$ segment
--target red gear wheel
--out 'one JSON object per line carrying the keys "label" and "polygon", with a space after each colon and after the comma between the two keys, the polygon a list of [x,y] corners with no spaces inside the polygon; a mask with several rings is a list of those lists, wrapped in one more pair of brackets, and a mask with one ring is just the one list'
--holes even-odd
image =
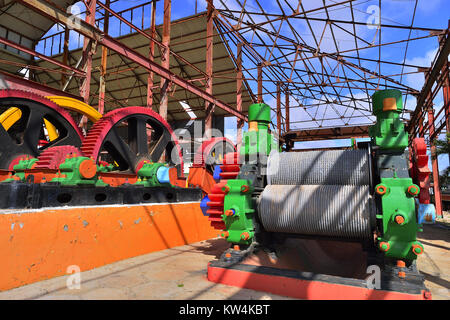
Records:
{"label": "red gear wheel", "polygon": [[[83,139],[83,136],[80,129],[75,122],[71,116],[69,112],[62,108],[52,101],[32,92],[25,91],[21,90],[11,89],[0,89],[0,101],[3,103],[4,100],[8,101],[8,97],[12,102],[15,99],[25,100],[37,103],[42,105],[56,112],[63,120],[67,121],[68,125],[72,127],[76,134],[80,144]],[[12,157],[8,160],[5,154],[1,155],[5,158],[2,158],[7,162],[3,162],[3,167],[8,168],[11,170],[14,165],[17,164],[20,159],[26,156],[32,157],[36,157],[40,154],[40,150],[32,152],[27,152],[25,153],[18,150],[15,156],[12,148],[7,149],[13,153],[9,155]],[[42,141],[39,141],[39,145],[42,145]],[[8,102],[4,105],[8,106]],[[14,107],[13,103],[10,107]]]}
{"label": "red gear wheel", "polygon": [[413,141],[412,151],[411,171],[410,173],[412,177],[414,182],[420,187],[419,199],[419,203],[426,204],[430,204],[430,195],[429,191],[430,185],[430,177],[431,171],[428,166],[428,162],[429,158],[427,154],[427,147],[424,138],[415,138]]}
{"label": "red gear wheel", "polygon": [[[180,166],[183,168],[183,161],[181,147],[179,146],[177,138],[170,126],[161,116],[148,108],[140,107],[128,107],[124,108],[116,109],[108,113],[95,123],[89,131],[82,144],[81,150],[85,156],[92,158],[97,162],[105,139],[112,128],[123,119],[129,116],[139,114],[148,116],[156,121],[169,132],[176,148],[178,152]],[[132,168],[134,171],[136,168]],[[137,167],[138,163],[135,164]]]}
{"label": "red gear wheel", "polygon": [[223,221],[222,216],[224,213],[224,198],[227,192],[225,188],[228,179],[234,179],[238,176],[240,168],[239,161],[239,154],[236,152],[232,153],[229,153],[225,155],[223,163],[221,167],[222,171],[220,174],[221,180],[212,187],[211,192],[207,195],[210,200],[207,204],[209,208],[206,213],[209,214],[209,221],[211,222],[211,226],[216,229],[221,230],[225,229],[225,224]]}
{"label": "red gear wheel", "polygon": [[203,142],[201,146],[198,149],[195,155],[194,154],[194,159],[193,166],[196,167],[204,167],[206,164],[206,160],[216,145],[220,143],[227,143],[233,146],[234,150],[235,151],[236,151],[236,147],[234,145],[232,141],[224,137],[215,137]]}
{"label": "red gear wheel", "polygon": [[51,169],[58,169],[61,164],[65,161],[68,156],[76,156],[74,157],[82,156],[82,152],[76,147],[67,145],[68,146],[60,146],[50,147],[46,149],[40,154],[36,163],[34,167],[36,169],[42,168]]}

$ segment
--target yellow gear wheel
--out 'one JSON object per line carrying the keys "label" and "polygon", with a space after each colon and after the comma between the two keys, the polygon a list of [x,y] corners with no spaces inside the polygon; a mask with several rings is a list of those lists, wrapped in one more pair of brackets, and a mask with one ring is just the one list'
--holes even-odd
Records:
{"label": "yellow gear wheel", "polygon": [[[62,96],[47,96],[46,98],[52,101],[57,104],[61,107],[68,110],[83,114],[91,121],[94,123],[99,120],[102,116],[96,109],[87,104],[76,99]],[[10,108],[0,115],[0,124],[4,127],[6,131],[15,123],[21,118],[22,114],[21,110],[17,108],[14,107]],[[44,119],[44,124],[47,131],[48,137],[50,141],[52,141],[58,138],[58,133],[55,127],[48,120]]]}

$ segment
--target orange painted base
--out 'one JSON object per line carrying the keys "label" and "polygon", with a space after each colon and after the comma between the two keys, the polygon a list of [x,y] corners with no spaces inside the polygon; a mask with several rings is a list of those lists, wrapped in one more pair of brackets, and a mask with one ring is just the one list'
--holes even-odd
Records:
{"label": "orange painted base", "polygon": [[77,208],[57,208],[30,211],[0,212],[0,290],[5,290],[42,280],[66,274],[67,268],[72,265],[76,265],[84,271],[120,260],[156,251],[209,239],[217,236],[218,232],[211,227],[207,217],[202,214],[199,203],[178,203],[174,204],[87,207]]}

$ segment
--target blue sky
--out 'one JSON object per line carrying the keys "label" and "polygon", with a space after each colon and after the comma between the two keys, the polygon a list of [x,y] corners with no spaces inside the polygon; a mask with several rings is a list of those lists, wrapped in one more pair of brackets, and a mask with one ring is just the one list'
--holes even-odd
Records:
{"label": "blue sky", "polygon": [[[441,29],[447,28],[449,17],[449,0],[419,0],[413,25],[417,26]],[[415,0],[383,0],[379,9],[382,24],[410,26],[414,8]],[[407,50],[405,63],[428,67],[434,57],[438,47],[436,37],[410,42]],[[378,5],[378,0],[355,0],[354,5],[355,20],[363,22],[370,21],[374,14],[374,6]],[[409,30],[397,29],[382,29],[382,43],[417,37],[426,36],[429,32],[419,31],[414,31],[409,34]],[[173,20],[194,14],[196,0],[172,0],[172,16]],[[382,59],[402,63],[405,58],[406,42],[383,47],[382,52]],[[294,123],[291,127],[299,129],[316,126],[305,111],[300,108],[291,111],[291,119]],[[423,74],[413,73],[402,77],[391,77],[417,90],[422,88],[424,80]],[[386,75],[395,75],[401,72],[401,66],[382,65],[380,70],[375,62],[361,62],[362,66],[370,70],[380,72]],[[334,28],[340,51],[350,49],[354,47],[353,37],[339,28]],[[304,20],[296,19],[291,22],[306,43],[310,45],[314,45],[312,35]],[[361,25],[356,27],[357,34],[364,40],[377,43],[379,35],[376,28],[371,28],[366,25]],[[322,142],[297,143],[295,147],[345,146],[351,144],[349,139]],[[144,19],[140,11],[133,12],[133,23],[139,26],[143,20],[145,29],[150,26],[150,11],[148,5],[144,12]],[[327,28],[320,46],[321,52],[335,52],[335,45]],[[120,0],[111,5],[114,10],[118,11],[147,2],[140,0]],[[337,10],[330,10],[330,18],[345,21],[351,19],[349,9],[341,7]],[[275,1],[269,0],[258,1],[267,13],[277,13],[281,12]],[[344,120],[344,125],[356,125],[360,121],[373,121],[374,118],[366,119],[370,112],[360,111],[361,118]],[[236,124],[236,118],[226,118],[226,136],[234,139],[234,131]],[[302,0],[305,10],[312,10],[322,6],[322,1],[310,0]],[[370,48],[362,51],[361,55],[366,58],[378,59],[378,48]],[[326,23],[318,21],[311,21],[315,36],[319,37]],[[318,106],[314,111],[319,114],[323,113],[324,118],[334,118],[331,109]],[[280,28],[282,34],[292,38],[292,34],[286,24],[282,25],[278,22],[273,24],[275,29]],[[163,19],[163,0],[159,0],[157,6],[157,24],[161,24]],[[246,9],[251,12],[259,12],[258,4],[253,0],[246,0]],[[415,99],[408,94],[404,99],[406,109],[415,109]],[[111,29],[116,37],[126,31],[124,26],[121,31],[116,22],[111,20]],[[232,10],[240,10],[240,6],[236,0],[222,0]],[[440,170],[444,169],[449,165],[447,155],[439,157]],[[297,97],[292,97],[291,107],[299,104],[300,98],[307,91],[299,91]],[[276,100],[272,95],[264,95],[264,101],[274,108]],[[206,10],[206,0],[197,0],[197,12]],[[322,122],[323,126],[342,126],[343,124],[330,120]],[[253,61],[244,57],[243,65],[249,68],[254,68]],[[435,104],[438,108],[443,105],[442,93],[434,100]],[[311,17],[322,18],[326,16],[323,11],[316,11]],[[273,85],[265,84],[265,89],[272,92],[276,90]],[[260,16],[253,15],[245,19],[253,18],[257,22],[263,21]],[[361,109],[369,109],[367,102],[359,102]],[[76,45],[77,36],[72,32],[71,37],[72,44]],[[342,90],[338,93],[344,97],[349,96],[348,90]],[[293,14],[286,3],[283,7],[287,14]],[[286,0],[293,7],[297,7],[298,1]],[[253,92],[257,91],[256,84],[253,80],[250,84]],[[244,37],[249,41],[255,36],[248,32]],[[349,24],[339,24],[343,29],[351,30]],[[268,53],[262,49],[257,49],[260,54],[267,57]],[[333,4],[342,0],[326,0],[326,4]],[[320,66],[317,62],[312,62],[312,66],[320,70]],[[260,33],[264,40],[270,42],[266,34]],[[245,76],[256,76],[256,69]],[[214,0],[216,7],[222,7],[220,1]],[[309,99],[300,101],[306,104],[314,102]],[[405,72],[416,72],[411,68],[404,68]],[[367,95],[362,92],[355,95],[362,98]],[[278,40],[276,44],[281,45],[288,44]],[[54,27],[49,33],[54,33],[58,27]],[[327,96],[315,98],[328,100]],[[340,109],[341,113],[348,114],[346,110]],[[276,122],[274,113],[272,122]],[[348,60],[356,64],[356,60]],[[80,1],[81,7],[85,6]],[[38,49],[42,50],[42,44]]]}

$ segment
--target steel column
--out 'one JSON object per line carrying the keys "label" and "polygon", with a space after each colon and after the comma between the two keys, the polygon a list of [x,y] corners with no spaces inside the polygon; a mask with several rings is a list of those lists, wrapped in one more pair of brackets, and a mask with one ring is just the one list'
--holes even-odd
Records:
{"label": "steel column", "polygon": [[[98,109],[99,113],[104,114],[105,109],[104,106],[105,102],[106,82],[107,60],[108,49],[104,46],[102,46],[101,67],[100,71],[99,90],[99,96]],[[109,29],[109,13],[105,9],[104,22],[104,33],[108,35]],[[105,4],[108,8],[110,4],[110,0],[106,0]]]}
{"label": "steel column", "polygon": [[[432,164],[433,185],[435,202],[436,214],[442,218],[442,209],[441,194],[439,180],[439,172],[438,161],[436,153],[436,147],[432,141],[430,141],[431,160]],[[428,106],[428,116],[429,136],[433,136],[435,131],[434,116],[434,110],[432,104]]]}
{"label": "steel column", "polygon": [[[242,49],[243,43],[239,42],[237,45],[237,62],[236,83],[237,87],[236,96],[236,106],[238,112],[242,112],[242,80],[243,76],[242,69]],[[237,121],[237,135],[236,139],[237,143],[237,149],[239,152],[242,142],[242,132],[244,121],[238,118]]]}
{"label": "steel column", "polygon": [[[170,53],[169,49],[170,41],[171,19],[171,0],[164,0],[164,8],[163,29],[162,42],[165,48],[161,54],[161,63],[162,67],[168,70],[170,69]],[[167,120],[168,104],[168,94],[170,83],[170,79],[161,79],[160,84],[160,104],[159,113],[163,119]]]}
{"label": "steel column", "polygon": [[289,106],[290,102],[289,91],[290,90],[286,89],[285,94],[285,131],[288,132],[290,131],[290,113]]}
{"label": "steel column", "polygon": [[[153,94],[154,76],[154,72],[150,71],[148,75],[147,94],[147,106],[148,108],[152,108],[153,102]],[[155,39],[156,37],[156,0],[152,2],[151,24],[151,37]],[[154,41],[150,41],[149,56],[149,60],[153,62],[154,60],[155,47],[155,43]]]}
{"label": "steel column", "polygon": [[[89,104],[90,86],[91,79],[92,63],[93,49],[91,46],[91,50],[88,50],[90,39],[85,36],[83,47],[83,53],[85,56],[85,61],[84,65],[83,70],[86,74],[86,76],[83,82],[80,87],[80,94],[83,98],[85,103]],[[85,2],[86,6],[86,14],[85,21],[90,25],[94,26],[95,22],[96,4],[96,0],[89,0],[91,1]]]}
{"label": "steel column", "polygon": [[[207,0],[207,14],[206,37],[206,73],[207,77],[205,83],[205,91],[209,94],[213,95],[213,80],[212,76],[213,70],[213,21],[214,13],[213,0]],[[205,121],[205,139],[211,138],[212,120],[214,109],[214,105],[207,101],[206,100],[205,107],[205,114],[206,112]]]}
{"label": "steel column", "polygon": [[257,83],[258,88],[258,92],[257,101],[258,103],[262,103],[263,101],[263,95],[262,90],[263,92],[262,85],[262,65],[260,62],[257,66],[258,75],[257,77],[258,85]]}
{"label": "steel column", "polygon": [[[66,27],[64,32],[64,36],[63,55],[63,64],[68,65],[69,44],[70,32],[70,30]],[[63,88],[65,84],[66,80],[66,78],[64,74],[62,74],[61,77],[61,88]]]}
{"label": "steel column", "polygon": [[282,133],[281,126],[281,97],[280,82],[277,82],[276,91],[277,103],[276,108],[277,124],[277,128],[279,137],[281,137]]}

